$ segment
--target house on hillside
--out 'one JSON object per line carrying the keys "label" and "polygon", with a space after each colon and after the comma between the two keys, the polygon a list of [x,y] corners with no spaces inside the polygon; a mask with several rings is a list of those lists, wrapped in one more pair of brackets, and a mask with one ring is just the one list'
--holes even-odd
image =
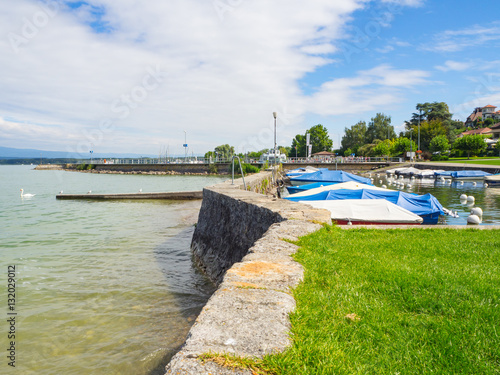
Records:
{"label": "house on hillside", "polygon": [[468,116],[467,120],[465,122],[465,127],[473,127],[475,122],[481,117],[483,121],[489,118],[500,121],[500,111],[496,111],[496,106],[491,105],[487,105],[483,107],[476,107],[472,113],[472,114]]}
{"label": "house on hillside", "polygon": [[458,135],[458,138],[462,137],[466,135],[484,135],[491,134],[491,128],[486,127],[486,128],[475,129],[464,132]]}
{"label": "house on hillside", "polygon": [[458,138],[462,137],[466,135],[491,135],[491,138],[486,138],[485,140],[488,145],[488,149],[492,149],[498,141],[500,137],[500,122],[488,128],[489,127],[483,128],[470,130],[462,133],[458,135]]}

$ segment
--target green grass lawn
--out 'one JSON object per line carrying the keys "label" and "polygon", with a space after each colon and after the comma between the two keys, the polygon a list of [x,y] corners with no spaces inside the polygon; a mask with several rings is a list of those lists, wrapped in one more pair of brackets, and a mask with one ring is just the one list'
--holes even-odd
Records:
{"label": "green grass lawn", "polygon": [[456,159],[452,159],[445,161],[441,161],[439,162],[446,163],[451,163],[468,164],[472,164],[493,165],[499,165],[500,167],[500,158],[493,158],[490,157],[486,158],[474,158],[470,159],[464,158]]}
{"label": "green grass lawn", "polygon": [[269,373],[284,374],[500,374],[500,232],[496,230],[413,229],[401,230],[351,229],[345,230],[329,226],[299,240],[300,249],[294,257],[305,267],[305,280],[294,292],[298,307],[291,317],[293,346],[284,353],[265,357],[261,364]]}

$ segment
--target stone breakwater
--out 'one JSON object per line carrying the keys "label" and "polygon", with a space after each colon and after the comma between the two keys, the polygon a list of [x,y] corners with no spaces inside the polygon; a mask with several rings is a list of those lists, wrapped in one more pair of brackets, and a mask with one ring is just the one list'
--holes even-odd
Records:
{"label": "stone breakwater", "polygon": [[206,353],[226,353],[244,357],[262,357],[266,354],[282,351],[290,344],[288,315],[295,309],[295,302],[289,290],[296,287],[303,277],[303,267],[290,257],[299,248],[290,242],[319,229],[322,223],[331,223],[329,211],[314,209],[309,206],[287,201],[256,193],[269,185],[271,173],[261,173],[245,178],[248,191],[243,189],[241,179],[232,186],[230,181],[204,189],[202,205],[192,242],[194,260],[219,287],[208,301],[190,331],[184,345],[166,367],[166,374],[252,374],[246,370],[226,369],[213,362],[200,362],[199,356]]}

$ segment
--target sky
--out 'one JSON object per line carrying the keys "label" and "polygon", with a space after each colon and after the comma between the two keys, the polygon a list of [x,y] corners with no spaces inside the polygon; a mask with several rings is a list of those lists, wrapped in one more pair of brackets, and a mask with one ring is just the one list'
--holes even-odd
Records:
{"label": "sky", "polygon": [[[116,0],[56,1],[17,0],[0,2],[0,146],[74,152],[83,154],[113,152],[159,155],[183,155],[186,149],[190,155],[200,155],[222,144],[230,144],[243,153],[273,147],[275,130],[278,145],[290,146],[294,137],[317,124],[325,125],[337,149],[345,130],[360,121],[368,122],[379,112],[390,116],[397,134],[416,111],[416,103],[447,102],[455,119],[464,121],[476,106],[500,105],[500,3],[488,1],[452,0],[213,0]],[[276,125],[272,113],[277,112]]]}

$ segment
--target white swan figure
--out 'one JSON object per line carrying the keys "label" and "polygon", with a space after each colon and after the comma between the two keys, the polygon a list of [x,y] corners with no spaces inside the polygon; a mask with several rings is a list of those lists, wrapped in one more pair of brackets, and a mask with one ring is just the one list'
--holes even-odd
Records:
{"label": "white swan figure", "polygon": [[26,193],[25,195],[23,188],[22,190],[22,188],[20,189],[21,193],[21,197],[24,198],[30,198],[35,196],[35,194]]}

